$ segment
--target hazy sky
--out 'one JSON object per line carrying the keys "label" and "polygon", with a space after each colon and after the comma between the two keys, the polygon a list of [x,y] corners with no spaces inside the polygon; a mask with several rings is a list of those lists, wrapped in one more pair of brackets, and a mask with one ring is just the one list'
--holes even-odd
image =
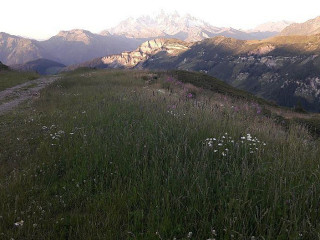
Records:
{"label": "hazy sky", "polygon": [[176,10],[181,14],[189,13],[194,16],[204,20],[215,26],[222,27],[232,27],[242,29],[249,29],[254,27],[259,24],[270,21],[288,20],[298,22],[302,22],[320,15],[320,0],[209,0],[195,0],[191,1],[163,0],[159,1],[147,0],[115,0],[111,1],[101,0],[91,0],[87,1],[81,0],[3,0],[1,3],[0,26],[0,32],[6,32],[15,35],[26,36],[31,38],[44,39],[56,34],[61,30],[68,30],[78,28],[89,30],[93,32],[99,32],[104,29],[114,26],[122,20],[131,16],[136,17],[143,15],[151,14],[162,9],[166,11],[172,12]]}

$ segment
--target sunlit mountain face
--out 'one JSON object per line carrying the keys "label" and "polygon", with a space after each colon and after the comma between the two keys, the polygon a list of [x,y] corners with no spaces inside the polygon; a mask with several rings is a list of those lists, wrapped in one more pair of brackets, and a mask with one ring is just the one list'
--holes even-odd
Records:
{"label": "sunlit mountain face", "polygon": [[118,35],[123,35],[130,38],[157,38],[161,37],[170,38],[177,38],[181,40],[192,42],[193,41],[197,41],[212,37],[219,36],[231,37],[244,40],[255,39],[261,39],[277,35],[278,31],[273,29],[283,29],[286,25],[281,28],[280,26],[272,28],[272,32],[269,27],[266,31],[262,30],[244,31],[228,27],[216,27],[202,20],[192,16],[190,14],[182,15],[176,12],[172,13],[167,13],[162,11],[152,16],[147,15],[136,18],[131,17],[121,22],[115,27],[106,30],[101,33],[103,35],[107,35],[111,34]]}

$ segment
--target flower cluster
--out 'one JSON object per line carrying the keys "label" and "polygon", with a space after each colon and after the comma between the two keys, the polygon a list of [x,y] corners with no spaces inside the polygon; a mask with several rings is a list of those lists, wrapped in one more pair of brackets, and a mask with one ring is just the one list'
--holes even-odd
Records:
{"label": "flower cluster", "polygon": [[65,134],[65,132],[61,130],[58,131],[58,132],[51,134],[50,133],[50,137],[54,140],[54,139],[58,139],[62,137],[61,136]]}
{"label": "flower cluster", "polygon": [[215,138],[215,137],[205,139],[204,144],[206,146],[210,148],[213,148],[214,153],[219,153],[223,157],[224,157],[228,156],[232,149],[233,151],[235,147],[239,148],[240,147],[245,147],[243,148],[251,154],[252,154],[256,152],[261,148],[267,144],[263,142],[262,142],[256,137],[252,137],[250,133],[249,133],[244,136],[240,137],[240,139],[239,140],[235,140],[226,133],[219,138]]}
{"label": "flower cluster", "polygon": [[220,138],[207,138],[205,141],[205,145],[211,148],[215,148],[214,151],[214,153],[218,153],[219,152],[223,157],[227,156],[229,152],[229,148],[234,145],[234,139],[233,141],[232,137],[228,136],[228,133],[224,133]]}

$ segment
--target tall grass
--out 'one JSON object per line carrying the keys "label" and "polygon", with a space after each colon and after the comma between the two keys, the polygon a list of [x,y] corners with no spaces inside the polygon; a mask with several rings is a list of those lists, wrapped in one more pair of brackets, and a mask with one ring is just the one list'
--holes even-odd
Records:
{"label": "tall grass", "polygon": [[319,142],[311,138],[306,130],[298,125],[293,125],[287,130],[258,112],[255,104],[186,85],[175,79],[169,81],[165,73],[157,79],[149,72],[103,71],[70,73],[43,91],[40,98],[32,104],[27,104],[18,111],[0,118],[0,165],[0,238],[9,239],[211,239],[319,239],[319,216],[320,185]]}

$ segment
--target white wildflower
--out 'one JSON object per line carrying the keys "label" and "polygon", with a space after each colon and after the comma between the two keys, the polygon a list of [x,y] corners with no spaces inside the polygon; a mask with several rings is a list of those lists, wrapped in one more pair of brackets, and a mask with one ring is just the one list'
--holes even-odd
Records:
{"label": "white wildflower", "polygon": [[24,222],[22,219],[21,221],[14,223],[15,226],[23,226]]}

